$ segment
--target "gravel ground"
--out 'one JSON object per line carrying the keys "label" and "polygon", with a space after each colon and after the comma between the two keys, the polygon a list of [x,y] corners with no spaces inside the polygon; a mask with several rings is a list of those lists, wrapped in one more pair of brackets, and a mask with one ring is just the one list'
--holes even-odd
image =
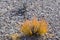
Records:
{"label": "gravel ground", "polygon": [[[34,15],[39,19],[42,17],[44,17],[49,24],[49,26],[48,27],[53,29],[49,31],[51,32],[49,33],[52,33],[56,35],[52,38],[47,38],[47,40],[60,40],[60,24],[59,26],[60,22],[60,0],[0,0],[0,40],[10,40],[6,38],[5,35],[13,34],[14,33],[18,32],[19,28],[20,27],[16,27],[16,24],[19,23],[21,24],[25,19],[26,18],[30,20],[32,19]],[[42,40],[44,39],[39,39]],[[36,38],[35,40],[37,40]],[[25,40],[26,40],[26,39],[25,38]]]}

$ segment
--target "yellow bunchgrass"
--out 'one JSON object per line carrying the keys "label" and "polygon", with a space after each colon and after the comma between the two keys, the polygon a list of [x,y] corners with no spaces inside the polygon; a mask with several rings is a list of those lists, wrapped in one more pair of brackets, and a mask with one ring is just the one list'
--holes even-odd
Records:
{"label": "yellow bunchgrass", "polygon": [[[36,19],[36,17],[33,18],[31,21],[27,20],[24,22],[23,26],[21,27],[20,32],[24,33],[25,35],[32,35],[33,34],[33,32],[39,34],[39,35],[43,35],[46,34],[48,32],[48,25],[47,22],[45,21],[45,19],[42,19],[39,21]],[[32,31],[34,31],[32,32]]]}
{"label": "yellow bunchgrass", "polygon": [[20,32],[21,32],[25,35],[32,35],[31,28],[31,24],[29,20],[26,20],[23,24],[20,30]]}
{"label": "yellow bunchgrass", "polygon": [[[38,21],[35,16],[32,20],[25,20],[27,21],[23,22],[22,27],[21,26],[19,32],[21,32],[25,37],[25,35],[32,36],[34,32],[35,33],[37,33],[35,34],[43,36],[48,32],[48,23],[44,20],[46,19],[40,19],[42,20]],[[20,36],[16,33],[14,34],[9,35],[12,37],[12,40],[16,40],[18,39],[16,38]]]}

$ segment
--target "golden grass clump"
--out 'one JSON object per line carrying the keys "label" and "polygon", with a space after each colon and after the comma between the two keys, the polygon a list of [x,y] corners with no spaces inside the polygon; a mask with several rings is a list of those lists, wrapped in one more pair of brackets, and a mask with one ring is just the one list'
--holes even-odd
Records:
{"label": "golden grass clump", "polygon": [[29,20],[26,20],[23,24],[20,31],[21,32],[25,35],[32,35],[31,28],[31,24]]}
{"label": "golden grass clump", "polygon": [[36,17],[34,17],[31,22],[32,27],[35,34],[37,32],[40,25],[38,19],[37,21]]}
{"label": "golden grass clump", "polygon": [[[19,32],[21,32],[24,36],[29,35],[27,36],[31,36],[35,34],[43,36],[48,32],[48,23],[44,20],[46,19],[40,19],[42,20],[38,21],[35,16],[32,20],[25,20],[27,21],[23,22],[22,27],[21,26]],[[16,33],[11,35],[12,39],[12,40],[16,40],[18,39],[16,38],[20,36]]]}
{"label": "golden grass clump", "polygon": [[38,33],[41,35],[43,35],[47,33],[48,31],[48,26],[47,22],[43,19],[41,19],[39,23],[40,23],[40,28],[39,26]]}
{"label": "golden grass clump", "polygon": [[[41,36],[42,38],[42,35],[44,40],[47,38],[51,38],[55,35],[54,34],[50,34],[48,33],[49,29],[48,31],[48,25],[47,21],[43,18],[38,21],[35,16],[32,20],[27,20],[24,22],[22,23],[24,24],[20,24],[23,26],[20,26],[20,28],[19,32],[14,34],[12,34],[9,36],[13,39],[11,40],[21,40],[22,37],[25,36],[23,37],[30,36],[30,37],[33,36],[33,38],[35,34],[35,36],[40,35],[37,37]],[[20,36],[18,33],[21,33]],[[19,26],[19,25],[18,24],[18,26]],[[46,34],[46,35],[45,36],[45,34]]]}
{"label": "golden grass clump", "polygon": [[36,18],[35,16],[32,21],[26,20],[21,28],[21,31],[20,32],[24,33],[26,35],[32,35],[33,33],[37,33],[37,35],[40,34],[38,35],[43,35],[47,33],[48,29],[48,25],[46,21],[43,19],[42,18],[39,22]]}

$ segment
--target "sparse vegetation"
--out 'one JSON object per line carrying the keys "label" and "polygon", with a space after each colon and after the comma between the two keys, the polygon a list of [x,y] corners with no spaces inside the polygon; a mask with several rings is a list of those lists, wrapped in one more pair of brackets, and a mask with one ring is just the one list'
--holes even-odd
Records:
{"label": "sparse vegetation", "polygon": [[42,35],[46,34],[48,31],[48,26],[47,22],[43,19],[40,20],[42,21],[38,21],[36,18],[35,16],[32,21],[27,20],[27,22],[26,20],[21,28],[21,31],[19,32],[23,32],[26,36],[26,34],[31,35],[33,34]]}
{"label": "sparse vegetation", "polygon": [[[21,28],[20,28],[19,32],[23,33],[24,36],[30,36],[37,35],[44,36],[48,31],[48,26],[47,22],[43,19],[42,18],[39,22],[36,18],[35,16],[32,20],[27,20],[23,23]],[[16,40],[18,36],[18,34],[12,34],[12,36],[11,36],[13,40]]]}

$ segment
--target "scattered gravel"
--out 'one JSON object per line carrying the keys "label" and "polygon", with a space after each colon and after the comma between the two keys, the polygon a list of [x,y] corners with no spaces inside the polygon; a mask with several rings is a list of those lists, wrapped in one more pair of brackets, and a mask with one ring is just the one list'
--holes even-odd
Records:
{"label": "scattered gravel", "polygon": [[[10,40],[6,38],[5,35],[9,34],[7,35],[12,34],[18,32],[19,28],[18,26],[16,27],[17,22],[18,23],[22,24],[20,23],[23,23],[24,20],[27,19],[31,20],[32,19],[34,15],[39,19],[42,17],[46,19],[46,20],[49,24],[48,28],[49,26],[50,30],[51,28],[53,29],[49,32],[56,35],[52,38],[47,38],[47,40],[60,40],[60,0],[0,0],[0,40]],[[41,40],[43,40],[42,38]]]}

